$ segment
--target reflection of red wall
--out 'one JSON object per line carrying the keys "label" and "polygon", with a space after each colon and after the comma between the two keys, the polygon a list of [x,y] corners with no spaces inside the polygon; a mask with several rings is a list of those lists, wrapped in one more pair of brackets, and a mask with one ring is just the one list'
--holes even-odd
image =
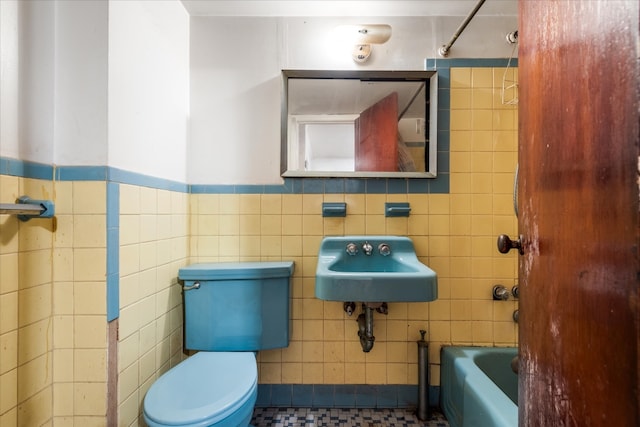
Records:
{"label": "reflection of red wall", "polygon": [[397,171],[398,157],[397,142],[398,94],[394,92],[361,113],[355,124],[355,171]]}

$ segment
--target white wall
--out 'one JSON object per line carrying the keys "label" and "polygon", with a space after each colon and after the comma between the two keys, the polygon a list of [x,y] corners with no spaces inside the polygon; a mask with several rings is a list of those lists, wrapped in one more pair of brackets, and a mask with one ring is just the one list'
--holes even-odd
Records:
{"label": "white wall", "polygon": [[[5,58],[10,72],[6,79],[3,74],[3,99],[6,91],[9,99],[3,102],[10,103],[5,114],[3,107],[3,122],[6,114],[10,134],[7,139],[2,140],[2,155],[20,159],[49,164],[53,162],[54,138],[54,102],[55,8],[55,4],[51,2],[18,2],[14,9],[11,4],[3,7],[3,11],[12,10],[5,18],[11,19],[10,29],[5,34],[4,23],[2,32],[4,45],[5,35],[11,45],[6,53],[8,57],[2,56],[2,66],[5,67]],[[17,35],[17,46],[12,38]]]}
{"label": "white wall", "polygon": [[0,1],[0,156],[18,158],[18,85],[19,67],[18,60],[19,40],[17,28],[18,24],[18,6],[17,1]]}
{"label": "white wall", "polygon": [[[437,49],[448,41],[462,21],[460,17],[370,17],[365,18],[289,17],[217,17],[197,16],[191,18],[191,132],[188,181],[194,184],[280,184],[280,135],[281,69],[345,69],[424,70],[425,58],[438,58]],[[517,16],[476,16],[451,50],[450,58],[510,57],[513,47],[506,42],[506,34],[517,29]],[[383,45],[374,46],[371,59],[363,65],[355,64],[349,55],[332,47],[329,34],[337,24],[364,23],[390,23],[393,33],[391,39]]]}
{"label": "white wall", "polygon": [[128,1],[106,0],[23,1],[1,0],[0,9],[0,156],[22,160],[65,166],[72,165],[111,166],[142,174],[185,182],[189,111],[189,17],[180,1]]}
{"label": "white wall", "polygon": [[278,138],[280,123],[280,85],[278,51],[278,18],[208,18],[194,17],[191,21],[191,140],[189,148],[189,182],[199,184],[255,184],[278,181],[279,163],[279,143],[273,139]]}
{"label": "white wall", "polygon": [[109,22],[108,143],[108,162],[109,166],[156,177],[185,182],[189,111],[189,18],[180,1],[122,1],[110,0],[109,5]]}
{"label": "white wall", "polygon": [[80,2],[71,0],[56,2],[55,25],[55,62],[54,83],[55,91],[54,104],[55,120],[54,139],[55,143],[54,163],[58,165],[105,165],[107,158],[107,119],[108,50],[108,1],[86,1]]}
{"label": "white wall", "polygon": [[105,165],[106,155],[107,15],[107,3],[103,1],[9,1],[0,1],[0,62],[2,69],[0,80],[0,156],[47,164],[76,165]]}

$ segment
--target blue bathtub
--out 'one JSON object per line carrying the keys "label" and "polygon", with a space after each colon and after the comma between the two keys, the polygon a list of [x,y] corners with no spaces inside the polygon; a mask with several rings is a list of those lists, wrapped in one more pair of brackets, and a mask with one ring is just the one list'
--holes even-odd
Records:
{"label": "blue bathtub", "polygon": [[518,354],[516,348],[462,347],[444,346],[441,355],[441,407],[451,427],[518,427],[517,391],[518,385],[517,375],[511,370],[511,359]]}

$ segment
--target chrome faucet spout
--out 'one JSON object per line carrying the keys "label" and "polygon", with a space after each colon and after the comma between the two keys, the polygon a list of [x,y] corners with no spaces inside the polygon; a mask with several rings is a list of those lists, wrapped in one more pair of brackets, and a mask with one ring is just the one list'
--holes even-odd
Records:
{"label": "chrome faucet spout", "polygon": [[362,249],[365,254],[369,256],[372,254],[373,250],[373,246],[367,241],[365,241],[362,246]]}

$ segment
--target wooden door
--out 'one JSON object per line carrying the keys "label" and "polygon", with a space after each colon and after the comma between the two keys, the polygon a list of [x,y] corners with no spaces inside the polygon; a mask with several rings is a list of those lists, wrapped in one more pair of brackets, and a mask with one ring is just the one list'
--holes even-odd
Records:
{"label": "wooden door", "polygon": [[392,172],[398,170],[398,93],[393,92],[362,112],[355,123],[355,171],[383,171]]}
{"label": "wooden door", "polygon": [[639,315],[638,214],[639,74],[638,70],[639,8],[637,0],[531,0],[520,2],[519,31],[519,226],[523,239],[524,254],[520,258],[520,324],[519,422],[521,426],[612,426],[627,427],[640,425],[638,388],[639,380]]}

